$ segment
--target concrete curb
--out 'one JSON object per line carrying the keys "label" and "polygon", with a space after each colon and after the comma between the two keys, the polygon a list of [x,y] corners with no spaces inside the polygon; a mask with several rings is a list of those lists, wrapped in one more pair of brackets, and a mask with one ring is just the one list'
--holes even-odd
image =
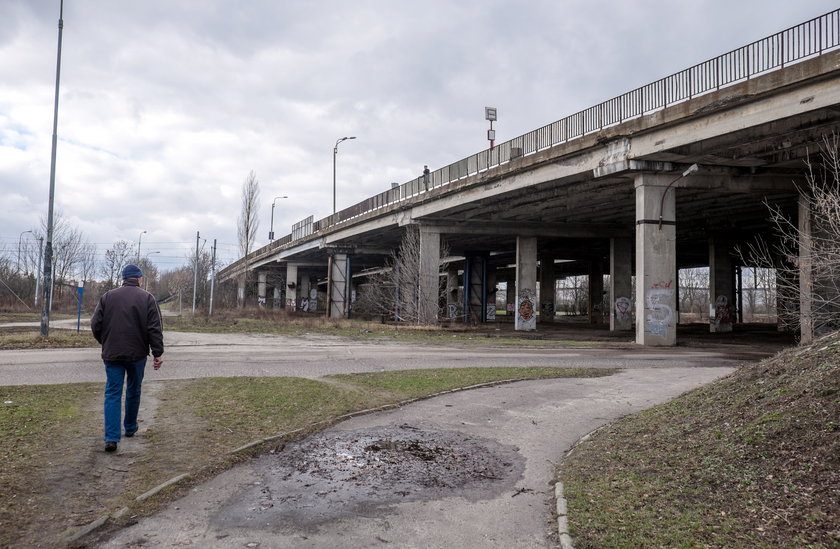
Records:
{"label": "concrete curb", "polygon": [[[313,433],[351,418],[396,409],[409,404],[449,394],[475,389],[489,387],[511,383],[530,380],[530,378],[517,378],[483,383],[444,391],[430,395],[408,399],[400,402],[348,413],[334,418],[313,423],[306,426],[261,439],[253,441],[222,455],[221,459],[233,457],[265,444],[280,441],[302,433]],[[111,514],[104,514],[92,522],[79,528],[64,538],[65,543],[74,542],[107,524],[110,519],[117,519],[123,516],[129,511],[128,507],[124,507]],[[196,475],[201,469],[194,471],[180,474],[155,487],[135,498],[137,502],[143,501],[155,495],[164,489],[177,484],[183,480]],[[568,545],[563,545],[563,549],[572,549],[570,537]]]}
{"label": "concrete curb", "polygon": [[555,489],[556,509],[558,517],[557,519],[559,538],[562,549],[573,549],[572,539],[569,534],[568,528],[567,511],[567,503],[564,496],[563,489],[563,483],[559,481],[555,484]]}

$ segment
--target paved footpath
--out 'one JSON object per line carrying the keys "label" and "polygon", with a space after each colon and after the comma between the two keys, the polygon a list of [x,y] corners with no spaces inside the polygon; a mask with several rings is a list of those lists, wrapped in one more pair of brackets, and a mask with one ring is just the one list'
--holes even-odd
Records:
{"label": "paved footpath", "polygon": [[[165,547],[186,546],[214,548],[351,548],[374,547],[426,548],[526,548],[557,547],[553,480],[556,462],[579,438],[611,420],[662,402],[733,371],[725,367],[635,368],[604,378],[527,381],[454,393],[411,404],[400,409],[356,418],[337,425],[330,431],[351,431],[378,426],[409,426],[419,430],[455,431],[514,448],[524,463],[522,472],[478,496],[446,495],[408,502],[374,501],[365,506],[349,506],[318,523],[273,511],[265,496],[278,473],[269,454],[228,471],[194,489],[189,495],[169,505],[166,509],[123,530],[99,548]],[[274,495],[276,503],[283,499],[283,492]]]}
{"label": "paved footpath", "polygon": [[[486,344],[450,346],[413,345],[404,343],[349,341],[341,338],[317,335],[299,337],[270,335],[204,334],[165,332],[164,366],[160,371],[147,370],[146,379],[157,380],[211,377],[259,376],[267,377],[288,376],[315,378],[330,374],[425,368],[482,366],[543,366],[644,368],[736,365],[745,360],[754,360],[767,355],[767,351],[739,345],[723,345],[698,348],[642,348],[630,344],[599,347],[492,347],[492,339]],[[98,348],[72,349],[0,351],[0,386],[105,381]]]}

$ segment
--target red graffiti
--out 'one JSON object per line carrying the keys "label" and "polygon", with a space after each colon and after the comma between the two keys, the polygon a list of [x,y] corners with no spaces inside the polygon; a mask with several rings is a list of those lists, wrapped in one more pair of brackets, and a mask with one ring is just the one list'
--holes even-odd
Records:
{"label": "red graffiti", "polygon": [[664,289],[671,288],[672,284],[673,284],[673,280],[669,280],[667,283],[664,281],[660,280],[659,282],[654,283],[651,287],[651,289]]}

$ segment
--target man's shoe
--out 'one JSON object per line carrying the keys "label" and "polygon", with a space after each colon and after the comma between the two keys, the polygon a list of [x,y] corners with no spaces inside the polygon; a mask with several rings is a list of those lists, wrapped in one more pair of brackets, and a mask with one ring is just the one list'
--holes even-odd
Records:
{"label": "man's shoe", "polygon": [[129,438],[133,437],[136,433],[136,431],[132,431],[134,432],[126,432],[124,436],[128,438]]}
{"label": "man's shoe", "polygon": [[105,444],[105,451],[108,452],[113,452],[117,450],[117,442],[113,441],[106,441]]}

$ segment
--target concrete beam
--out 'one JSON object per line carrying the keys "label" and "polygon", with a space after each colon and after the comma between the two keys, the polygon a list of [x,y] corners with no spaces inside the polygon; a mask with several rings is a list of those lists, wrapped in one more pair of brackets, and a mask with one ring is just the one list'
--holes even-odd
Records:
{"label": "concrete beam", "polygon": [[625,235],[632,230],[632,226],[627,224],[609,223],[578,224],[556,223],[537,223],[502,221],[493,221],[473,220],[462,222],[450,220],[438,220],[433,219],[423,219],[422,224],[432,227],[441,234],[472,235],[487,235],[559,238],[609,238],[615,236]]}

